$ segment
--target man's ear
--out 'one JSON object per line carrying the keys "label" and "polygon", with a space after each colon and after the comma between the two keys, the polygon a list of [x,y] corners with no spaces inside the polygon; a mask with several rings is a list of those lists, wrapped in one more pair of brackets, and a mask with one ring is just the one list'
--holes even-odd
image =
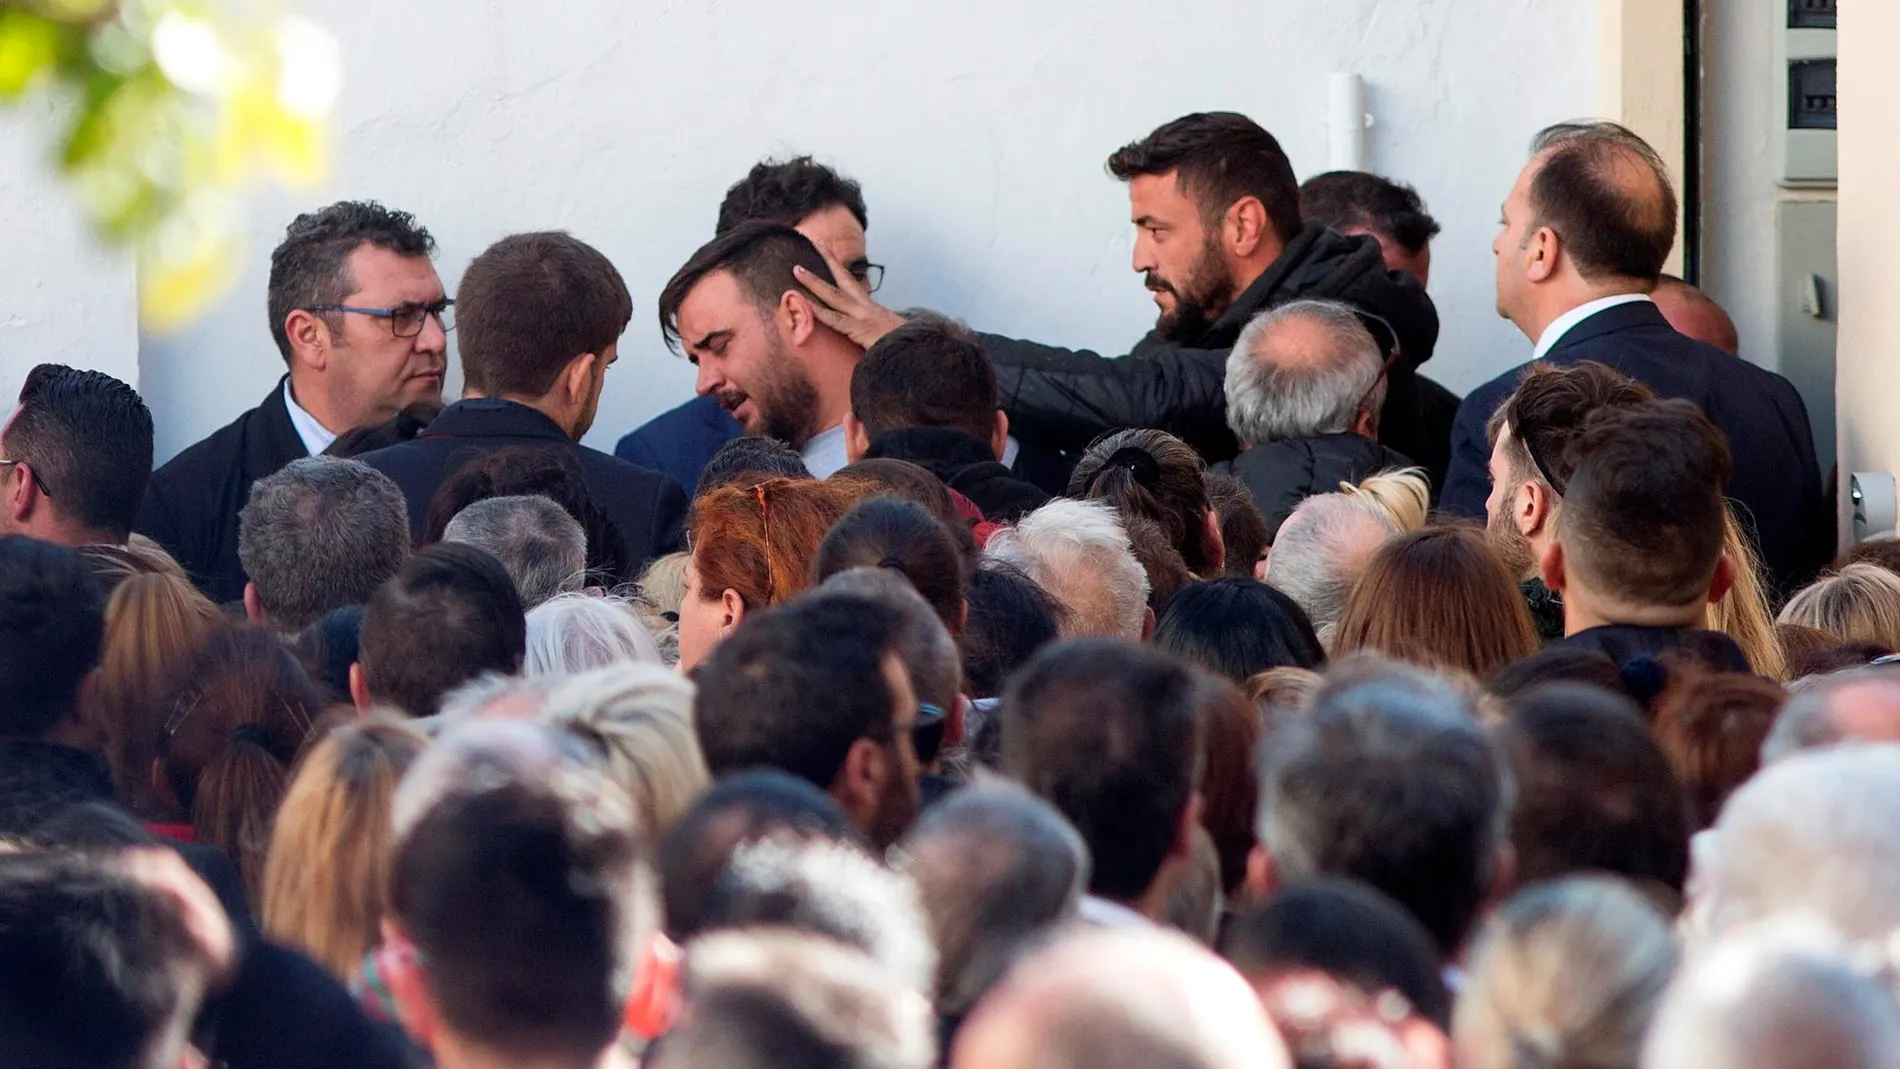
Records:
{"label": "man's ear", "polygon": [[1561,593],[1567,588],[1566,564],[1563,546],[1561,540],[1554,540],[1544,549],[1539,562],[1540,574],[1547,588],[1554,592]]}
{"label": "man's ear", "polygon": [[868,827],[882,795],[886,778],[891,774],[886,746],[866,737],[860,737],[851,744],[845,760],[832,784],[831,794],[854,824],[862,829]]}
{"label": "man's ear", "polygon": [[1720,603],[1733,589],[1737,574],[1736,562],[1725,552],[1718,559],[1712,579],[1707,602],[1712,605]]}
{"label": "man's ear", "polygon": [[1256,580],[1265,583],[1267,579],[1269,563],[1273,548],[1269,545],[1262,548],[1262,552],[1253,569],[1253,573]]}
{"label": "man's ear", "polygon": [[1249,258],[1259,252],[1269,232],[1270,220],[1264,205],[1257,196],[1245,196],[1230,206],[1223,220],[1223,239],[1231,253],[1238,258]]}
{"label": "man's ear", "polygon": [[990,442],[991,448],[998,462],[1004,462],[1007,453],[1009,429],[1010,425],[1008,415],[999,408],[996,412]]}
{"label": "man's ear", "polygon": [[789,289],[782,294],[776,317],[786,338],[791,344],[801,346],[808,342],[821,326],[814,313],[809,299],[802,291]]}
{"label": "man's ear", "polygon": [[853,464],[865,458],[870,446],[868,435],[864,425],[851,412],[847,412],[842,420],[845,432],[847,460]]}
{"label": "man's ear", "polygon": [[327,369],[334,342],[328,323],[319,315],[302,309],[293,309],[285,318],[285,333],[291,349],[288,361],[314,371],[323,371]]}
{"label": "man's ear", "polygon": [[584,406],[593,391],[596,368],[600,360],[599,353],[583,353],[569,361],[557,381],[557,387],[560,391],[560,398],[566,405],[578,408]]}
{"label": "man's ear", "polygon": [[1141,634],[1141,641],[1146,642],[1152,638],[1156,625],[1156,615],[1152,606],[1144,607],[1144,616]]}
{"label": "man's ear", "polygon": [[1538,480],[1529,480],[1520,484],[1513,498],[1513,517],[1520,534],[1527,538],[1535,536],[1548,524],[1554,510],[1555,496],[1547,486]]}
{"label": "man's ear", "polygon": [[1196,832],[1200,827],[1205,804],[1201,791],[1197,790],[1190,797],[1188,804],[1183,808],[1169,851],[1170,858],[1188,861],[1194,857]]}
{"label": "man's ear", "polygon": [[359,711],[368,712],[373,706],[374,700],[366,681],[366,676],[360,662],[353,662],[348,669],[348,685],[352,702]]}
{"label": "man's ear", "polygon": [[243,591],[243,603],[246,619],[253,624],[268,625],[268,617],[261,604],[261,600],[254,582],[247,582]]}
{"label": "man's ear", "polygon": [[1211,507],[1205,515],[1201,536],[1203,544],[1203,554],[1208,562],[1209,575],[1202,578],[1208,578],[1221,573],[1225,567],[1225,548],[1218,515]]}
{"label": "man's ear", "polygon": [[1531,238],[1526,265],[1526,276],[1528,281],[1535,283],[1547,282],[1557,273],[1560,256],[1563,250],[1561,239],[1552,227],[1544,226],[1537,229]]}
{"label": "man's ear", "polygon": [[736,590],[728,588],[721,595],[722,611],[722,619],[720,627],[720,634],[722,638],[730,635],[742,622],[746,612],[746,606],[743,598]]}
{"label": "man's ear", "polygon": [[1249,854],[1246,867],[1245,884],[1254,902],[1261,903],[1269,901],[1276,892],[1278,885],[1277,871],[1271,855],[1263,845],[1257,843]]}
{"label": "man's ear", "polygon": [[1377,418],[1376,414],[1369,410],[1361,410],[1352,429],[1354,434],[1372,441],[1378,441]]}
{"label": "man's ear", "polygon": [[16,528],[24,525],[31,515],[38,497],[38,489],[30,469],[18,464],[8,466],[0,477],[0,506],[9,525]]}
{"label": "man's ear", "polygon": [[958,694],[947,717],[943,739],[943,746],[948,747],[963,743],[967,725],[967,713],[971,703],[967,695]]}

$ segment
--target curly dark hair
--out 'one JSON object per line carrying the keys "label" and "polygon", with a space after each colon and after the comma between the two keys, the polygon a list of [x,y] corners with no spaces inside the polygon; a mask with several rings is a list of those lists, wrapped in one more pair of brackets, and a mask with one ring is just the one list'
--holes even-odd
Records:
{"label": "curly dark hair", "polygon": [[299,308],[343,303],[355,287],[347,264],[353,251],[365,244],[408,257],[429,257],[435,251],[435,239],[409,213],[388,208],[374,201],[340,201],[321,209],[299,215],[288,226],[283,240],[272,253],[267,295],[271,333],[287,363],[292,353],[284,322],[290,312]]}

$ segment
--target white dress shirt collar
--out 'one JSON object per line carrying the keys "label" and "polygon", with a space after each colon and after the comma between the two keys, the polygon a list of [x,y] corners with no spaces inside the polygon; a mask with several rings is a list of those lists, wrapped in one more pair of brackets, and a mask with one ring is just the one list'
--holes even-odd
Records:
{"label": "white dress shirt collar", "polygon": [[844,425],[840,424],[812,437],[801,450],[807,469],[818,479],[826,479],[849,463]]}
{"label": "white dress shirt collar", "polygon": [[1541,360],[1574,328],[1589,317],[1613,307],[1640,302],[1652,302],[1652,298],[1644,293],[1616,295],[1588,302],[1573,309],[1553,321],[1544,331],[1538,340],[1532,356],[1532,360]]}
{"label": "white dress shirt collar", "polygon": [[331,431],[297,403],[287,376],[283,385],[283,396],[292,424],[310,456],[319,456],[334,443],[339,434]]}

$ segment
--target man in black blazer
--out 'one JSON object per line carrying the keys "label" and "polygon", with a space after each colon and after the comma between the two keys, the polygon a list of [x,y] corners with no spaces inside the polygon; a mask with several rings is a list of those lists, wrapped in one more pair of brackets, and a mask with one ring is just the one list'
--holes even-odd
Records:
{"label": "man in black blazer", "polygon": [[592,501],[618,529],[629,581],[654,557],[684,548],[685,493],[674,479],[577,444],[593,423],[607,370],[617,357],[617,341],[631,318],[631,298],[619,273],[600,252],[563,232],[515,234],[496,243],[470,263],[460,283],[457,301],[465,397],[442,411],[420,437],[357,458],[390,476],[406,496],[412,528],[421,536],[438,489],[466,463],[507,446],[543,446],[573,451]]}
{"label": "man in black blazer", "polygon": [[[1729,440],[1735,464],[1727,492],[1780,589],[1787,591],[1813,575],[1833,556],[1834,523],[1824,500],[1810,423],[1801,397],[1786,378],[1674,331],[1650,297],[1674,239],[1677,207],[1665,167],[1652,149],[1633,133],[1610,122],[1562,123],[1539,134],[1532,156],[1503,206],[1503,227],[1496,240],[1498,309],[1536,343],[1532,359],[1566,367],[1588,360],[1603,363],[1650,386],[1659,396],[1697,403]],[[1481,519],[1490,490],[1488,420],[1523,376],[1524,364],[1472,392],[1460,406],[1453,432],[1453,459],[1440,507],[1449,513]]]}
{"label": "man in black blazer", "polygon": [[240,600],[247,580],[238,556],[238,518],[254,482],[303,457],[323,453],[343,432],[387,421],[415,401],[440,401],[447,346],[449,302],[431,261],[434,238],[409,215],[371,202],[344,201],[296,218],[273,253],[267,296],[273,337],[289,369],[258,406],[186,450],[153,473],[135,529],[163,545],[210,598],[221,603]]}

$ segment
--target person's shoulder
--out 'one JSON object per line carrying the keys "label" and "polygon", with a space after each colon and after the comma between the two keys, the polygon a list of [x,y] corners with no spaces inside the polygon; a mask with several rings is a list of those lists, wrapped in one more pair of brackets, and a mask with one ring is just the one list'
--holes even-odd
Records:
{"label": "person's shoulder", "polygon": [[626,438],[640,438],[652,435],[667,436],[684,430],[702,428],[722,428],[733,420],[721,404],[711,396],[696,396],[691,399],[652,418],[629,433]]}
{"label": "person's shoulder", "polygon": [[657,492],[669,483],[677,488],[678,482],[670,476],[630,460],[583,445],[577,445],[577,451],[584,473],[589,480],[611,481],[618,486],[637,487],[646,492]]}
{"label": "person's shoulder", "polygon": [[155,469],[152,476],[153,481],[165,483],[181,480],[196,482],[202,480],[208,467],[231,465],[241,454],[245,437],[254,423],[261,418],[260,408],[252,408],[244,412],[229,423],[189,446]]}

